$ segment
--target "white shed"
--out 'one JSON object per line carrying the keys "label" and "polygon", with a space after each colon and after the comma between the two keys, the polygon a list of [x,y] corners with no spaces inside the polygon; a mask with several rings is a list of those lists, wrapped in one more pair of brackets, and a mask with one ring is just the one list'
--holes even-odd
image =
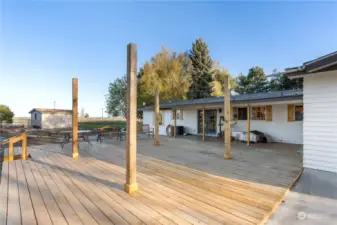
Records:
{"label": "white shed", "polygon": [[70,128],[72,125],[72,110],[56,109],[34,108],[29,112],[31,115],[31,126],[34,128],[48,129],[63,128]]}
{"label": "white shed", "polygon": [[303,142],[304,146],[303,151],[303,167],[333,172],[337,173],[337,99],[337,52],[335,52],[307,62],[300,66],[286,69],[285,74],[290,78],[304,78],[303,92],[304,112],[303,135]]}

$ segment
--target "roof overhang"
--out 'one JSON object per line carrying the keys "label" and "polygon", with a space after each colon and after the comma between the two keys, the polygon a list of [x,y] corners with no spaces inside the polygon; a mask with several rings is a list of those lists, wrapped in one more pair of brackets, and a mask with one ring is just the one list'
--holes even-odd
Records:
{"label": "roof overhang", "polygon": [[[236,104],[257,104],[261,103],[280,102],[284,102],[298,100],[303,100],[303,94],[302,90],[292,90],[288,91],[269,93],[259,93],[244,95],[231,96],[231,104],[235,105]],[[175,102],[165,102],[160,105],[160,110],[165,110],[183,108],[195,108],[206,107],[204,108],[210,107],[223,106],[224,102],[223,97],[217,97],[208,102],[207,99],[200,99],[199,101],[196,102],[190,100],[182,101],[178,101],[175,105]],[[138,109],[138,111],[153,111],[153,106],[149,106]],[[260,94],[262,96],[256,96]],[[200,101],[201,100],[205,101]]]}
{"label": "roof overhang", "polygon": [[337,70],[337,51],[324,56],[323,56],[311,61],[303,63],[303,65],[301,66],[290,68],[284,69],[286,70],[282,73],[291,79],[304,77],[304,76],[316,74],[318,73],[332,71]]}

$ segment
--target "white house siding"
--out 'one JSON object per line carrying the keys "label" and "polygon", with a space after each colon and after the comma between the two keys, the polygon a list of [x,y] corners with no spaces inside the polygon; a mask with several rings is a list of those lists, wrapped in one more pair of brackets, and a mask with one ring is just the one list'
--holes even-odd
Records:
{"label": "white house siding", "polygon": [[[303,144],[303,121],[288,122],[288,111],[287,104],[272,104],[272,121],[255,120],[251,120],[251,127],[250,125],[251,130],[257,130],[266,134],[267,138],[269,142],[280,142],[298,144]],[[247,120],[237,120],[235,125],[232,126],[232,131],[247,131]],[[298,103],[292,101],[291,104],[296,104],[300,105],[304,104],[299,101]],[[221,115],[223,117],[223,109],[222,113],[218,113],[218,122]],[[219,126],[216,131],[219,132]],[[266,105],[266,103],[260,105]],[[223,125],[222,128],[223,131]]]}
{"label": "white house siding", "polygon": [[337,173],[337,95],[337,71],[332,72],[318,73],[313,76],[304,77],[304,125],[303,129],[304,139],[304,148],[303,161],[304,167],[328,171]]}
{"label": "white house siding", "polygon": [[[288,122],[288,111],[287,104],[272,104],[272,110],[273,114],[272,117],[273,121],[263,121],[251,120],[251,130],[257,130],[262,132],[266,134],[269,142],[279,142],[299,144],[303,143],[303,121]],[[197,109],[183,109],[183,120],[177,120],[177,125],[184,126],[186,133],[197,134],[198,128]],[[166,135],[166,128],[169,124],[173,125],[175,123],[171,118],[171,109],[162,111],[164,116],[163,125],[159,129],[159,135]],[[143,118],[143,123],[154,127],[154,119],[152,111],[144,111]],[[232,131],[246,131],[246,121],[238,120],[236,124],[232,126]],[[224,109],[220,114],[218,109],[217,112],[217,134],[219,131],[219,125],[218,127],[220,116],[224,115]],[[296,104],[300,105],[304,104],[300,101],[293,101],[288,104]],[[220,108],[219,106],[214,108]],[[265,105],[266,103],[262,104]],[[222,128],[223,131],[223,125]]]}
{"label": "white house siding", "polygon": [[42,128],[45,129],[64,128],[68,128],[72,126],[72,114],[59,112],[61,113],[43,113],[42,116]]}
{"label": "white house siding", "polygon": [[[197,134],[197,110],[195,109],[184,109],[183,112],[183,120],[178,120],[177,118],[177,126],[184,126],[184,129],[186,133],[195,134]],[[163,116],[163,125],[159,126],[159,134],[162,135],[166,135],[166,128],[169,124],[173,125],[174,124],[174,120],[172,120],[171,110],[162,110]],[[152,127],[154,127],[154,120],[153,111],[144,111],[143,114],[143,124],[148,124]]]}
{"label": "white house siding", "polygon": [[[41,127],[42,115],[40,112],[36,111],[35,111],[31,113],[31,126],[34,127]],[[36,115],[36,120],[35,118]]]}

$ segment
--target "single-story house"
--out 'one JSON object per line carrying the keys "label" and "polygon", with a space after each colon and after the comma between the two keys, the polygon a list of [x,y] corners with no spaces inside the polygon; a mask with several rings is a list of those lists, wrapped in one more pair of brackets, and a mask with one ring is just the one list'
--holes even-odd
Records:
{"label": "single-story house", "polygon": [[332,53],[304,63],[300,66],[286,69],[285,74],[290,78],[298,78],[302,77],[304,81],[303,90],[304,116],[303,133],[303,167],[333,172],[337,173],[337,89],[337,51]]}
{"label": "single-story house", "polygon": [[[303,95],[302,90],[290,90],[288,91],[283,91],[237,95],[231,95],[231,112],[233,125],[231,126],[232,136],[236,136],[238,133],[247,131],[247,107],[250,107],[251,130],[256,130],[262,132],[266,135],[269,142],[282,142],[299,144],[303,144]],[[173,110],[177,110],[177,127],[183,125],[184,133],[196,135],[201,135],[202,131],[202,118],[203,110],[205,110],[205,132],[207,136],[217,136],[224,128],[224,124],[223,120],[224,114],[224,97],[213,97],[201,99],[172,101],[165,102],[160,104],[160,113],[161,117],[159,131],[159,135],[166,135],[166,126],[174,124],[173,115]],[[150,106],[140,109],[143,113],[143,123],[154,127],[155,121],[153,106]]]}
{"label": "single-story house", "polygon": [[35,108],[34,108],[29,112],[31,115],[31,127],[36,128],[46,129],[65,128],[70,128],[72,125],[72,110],[58,109]]}

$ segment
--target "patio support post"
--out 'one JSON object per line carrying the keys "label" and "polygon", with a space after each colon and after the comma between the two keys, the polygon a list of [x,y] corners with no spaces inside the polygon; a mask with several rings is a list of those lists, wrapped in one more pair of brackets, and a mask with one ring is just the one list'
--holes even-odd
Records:
{"label": "patio support post", "polygon": [[247,136],[246,134],[247,138],[247,146],[251,145],[250,144],[250,105],[248,105],[247,108]]}
{"label": "patio support post", "polygon": [[136,163],[137,141],[137,48],[136,44],[129,43],[127,47],[127,123],[126,146],[126,182],[124,186],[124,191],[130,194],[138,190],[138,186],[136,180]]}
{"label": "patio support post", "polygon": [[73,151],[72,155],[73,159],[75,159],[79,156],[78,151],[78,78],[72,78],[72,151]]}
{"label": "patio support post", "polygon": [[202,121],[202,140],[205,141],[205,110],[203,107]]}
{"label": "patio support post", "polygon": [[160,146],[159,133],[159,92],[158,87],[155,91],[155,128],[154,141],[154,145],[158,146],[159,144]]}
{"label": "patio support post", "polygon": [[176,115],[177,117],[176,109],[174,109],[174,138],[176,138],[176,129],[177,131],[176,124],[176,118],[177,120]]}
{"label": "patio support post", "polygon": [[229,78],[228,76],[224,76],[224,120],[225,124],[224,129],[224,143],[225,151],[224,158],[226,159],[230,159],[232,158],[231,149],[231,138],[230,115],[231,117],[230,112],[231,107],[230,104],[230,87]]}

